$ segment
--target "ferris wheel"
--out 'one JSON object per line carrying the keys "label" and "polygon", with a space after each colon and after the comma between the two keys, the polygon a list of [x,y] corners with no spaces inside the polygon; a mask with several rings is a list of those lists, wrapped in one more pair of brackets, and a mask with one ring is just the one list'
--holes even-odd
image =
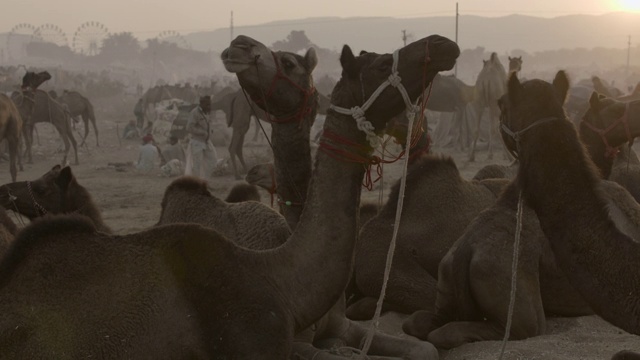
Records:
{"label": "ferris wheel", "polygon": [[7,56],[11,60],[16,60],[27,56],[26,49],[27,45],[32,41],[37,29],[33,25],[26,23],[20,23],[13,27],[8,34],[7,38],[6,49]]}
{"label": "ferris wheel", "polygon": [[191,44],[179,33],[175,31],[171,30],[166,30],[159,33],[157,37],[158,41],[163,42],[175,43],[179,47],[185,49],[191,49]]}
{"label": "ferris wheel", "polygon": [[44,24],[36,29],[33,35],[33,41],[37,41],[51,43],[63,47],[68,46],[68,39],[66,34],[58,26],[51,24]]}
{"label": "ferris wheel", "polygon": [[94,56],[100,53],[103,41],[108,37],[109,33],[108,29],[104,24],[94,21],[90,21],[84,23],[79,26],[73,36],[72,45],[74,51],[81,54],[89,56]]}

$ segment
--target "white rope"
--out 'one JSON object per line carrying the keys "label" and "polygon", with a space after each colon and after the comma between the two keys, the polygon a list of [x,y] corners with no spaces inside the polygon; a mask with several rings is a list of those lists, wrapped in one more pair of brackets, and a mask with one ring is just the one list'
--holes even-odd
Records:
{"label": "white rope", "polygon": [[380,145],[381,139],[375,133],[375,128],[372,123],[366,120],[365,113],[383,91],[389,86],[395,87],[401,94],[405,103],[407,116],[411,118],[418,112],[419,108],[411,102],[410,98],[404,86],[397,70],[399,55],[399,49],[393,52],[393,59],[392,72],[389,76],[372,94],[364,103],[362,106],[355,106],[351,108],[344,108],[331,104],[329,108],[341,114],[352,116],[356,121],[358,129],[366,134],[366,138],[370,145],[375,148]]}
{"label": "white rope", "polygon": [[519,251],[519,246],[522,229],[523,204],[522,193],[520,190],[518,198],[516,221],[516,228],[514,245],[512,263],[512,270],[511,287],[507,321],[505,328],[505,334],[502,342],[501,351],[499,356],[499,360],[502,360],[510,334],[514,309],[515,301],[517,278]]}
{"label": "white rope", "polygon": [[[398,231],[402,213],[404,197],[406,186],[406,181],[409,158],[409,152],[407,151],[404,156],[403,170],[400,185],[393,234],[387,255],[386,263],[381,292],[377,303],[375,312],[363,346],[362,352],[358,359],[362,360],[366,359],[371,343],[379,325],[379,321],[385,296],[397,240]],[[413,116],[408,118],[408,125],[406,141],[406,149],[410,148],[414,118]]]}

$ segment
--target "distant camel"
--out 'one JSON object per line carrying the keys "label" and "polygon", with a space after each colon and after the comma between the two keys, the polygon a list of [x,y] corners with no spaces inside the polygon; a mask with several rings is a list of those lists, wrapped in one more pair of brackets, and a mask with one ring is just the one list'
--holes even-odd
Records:
{"label": "distant camel", "polygon": [[[473,121],[473,116],[469,118],[469,105],[473,104],[475,93],[474,86],[467,85],[453,75],[445,76],[441,75],[437,75],[434,79],[430,96],[426,105],[427,109],[432,111],[454,113],[453,124],[440,121],[435,134],[443,134],[440,139],[445,138],[451,133],[455,133],[453,142],[462,149],[466,149],[470,142],[471,134],[469,123]],[[439,139],[434,139],[436,145],[440,146]],[[451,131],[452,125],[455,130]]]}
{"label": "distant camel", "polygon": [[7,140],[9,152],[9,164],[12,181],[16,181],[17,176],[16,159],[21,171],[23,170],[22,159],[22,155],[19,148],[21,142],[23,122],[19,112],[12,100],[7,96],[3,94],[0,94],[0,140],[5,139]]}
{"label": "distant camel", "polygon": [[516,57],[512,57],[508,56],[509,64],[509,73],[514,72],[520,72],[522,69],[523,59],[522,61],[522,56]]}
{"label": "distant camel", "polygon": [[98,131],[96,124],[96,120],[94,108],[89,99],[85,97],[76,91],[70,91],[64,90],[63,94],[56,99],[59,102],[66,105],[69,110],[71,118],[81,117],[84,124],[84,136],[80,146],[84,145],[89,132],[89,121],[91,121],[96,137],[96,146],[99,146]]}
{"label": "distant camel", "polygon": [[[489,108],[489,124],[488,159],[493,159],[493,144],[494,138],[499,141],[497,137],[499,108],[498,110],[497,100],[505,93],[506,79],[506,72],[495,51],[491,56],[489,60],[483,60],[483,68],[479,74],[475,85],[476,93],[474,107],[476,118],[476,125],[473,142],[469,158],[469,161],[475,161],[475,154],[477,142],[479,137],[482,117],[485,108]],[[505,157],[507,156],[505,151]]]}

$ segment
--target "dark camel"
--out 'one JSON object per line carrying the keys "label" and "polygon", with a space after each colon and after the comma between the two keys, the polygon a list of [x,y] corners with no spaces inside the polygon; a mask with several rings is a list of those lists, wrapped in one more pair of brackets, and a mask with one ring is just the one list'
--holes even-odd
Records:
{"label": "dark camel", "polygon": [[[67,216],[35,222],[21,232],[0,267],[0,358],[51,358],[63,353],[72,358],[95,356],[115,358],[183,358],[285,359],[290,354],[295,333],[311,325],[325,314],[341,297],[348,282],[356,236],[356,213],[364,170],[362,165],[336,159],[324,150],[317,153],[316,174],[308,192],[308,204],[295,231],[283,246],[273,250],[256,252],[238,247],[212,230],[193,224],[169,225],[125,236],[111,236],[98,232],[91,221],[79,216]],[[438,36],[432,36],[399,49],[399,74],[411,100],[419,97],[424,81],[429,82],[438,71],[452,69],[459,52],[457,44]],[[332,94],[333,103],[346,109],[360,104],[357,90],[364,89],[366,98],[389,77],[391,54],[356,56],[345,46],[341,56],[344,75]],[[384,129],[386,121],[402,111],[404,103],[399,93],[386,90],[365,114],[378,133]],[[328,114],[324,128],[366,149],[366,139],[349,116]],[[91,304],[91,311],[81,311],[87,304]],[[431,59],[424,73],[425,58]],[[207,184],[195,182],[203,190]],[[76,289],[92,289],[79,293]]]}
{"label": "dark camel", "polygon": [[4,94],[0,94],[0,140],[6,139],[8,145],[9,155],[9,164],[12,181],[16,181],[17,175],[17,170],[16,161],[21,171],[23,170],[22,159],[22,155],[19,148],[21,142],[23,122],[19,112],[12,100]]}
{"label": "dark camel", "polygon": [[67,214],[76,214],[88,217],[99,231],[110,233],[109,227],[104,223],[99,209],[87,189],[78,183],[70,167],[62,167],[56,164],[52,169],[34,181],[23,181],[10,183],[0,186],[0,206],[21,214],[32,220],[46,215]]}
{"label": "dark camel", "polygon": [[98,130],[96,124],[96,119],[93,106],[89,100],[78,92],[76,91],[70,91],[64,90],[63,94],[57,98],[57,101],[67,106],[71,117],[73,119],[80,117],[82,118],[84,125],[84,136],[80,146],[83,146],[89,133],[89,120],[93,127],[96,138],[96,146],[99,146]]}
{"label": "dark camel", "polygon": [[[518,188],[516,183],[511,183],[502,194],[495,205],[479,215],[452,248],[439,266],[438,293],[435,313],[419,312],[406,321],[403,327],[407,333],[429,341],[438,347],[447,348],[456,347],[471,341],[502,339],[507,318],[506,310],[510,299],[511,259],[515,234]],[[543,334],[546,329],[545,315],[577,316],[591,314],[590,308],[562,274],[555,262],[547,241],[532,210],[525,205],[520,249],[516,297],[510,339],[522,339]],[[630,229],[630,234],[637,234],[636,226],[640,223],[640,207],[627,192],[615,183],[606,181],[600,184],[600,191],[606,195],[610,215],[621,227]],[[563,73],[559,73],[554,82],[558,102],[563,104],[568,88],[568,81]],[[609,134],[607,140],[618,146],[624,138]],[[597,142],[603,142],[598,136]]]}
{"label": "dark camel", "polygon": [[[609,322],[633,334],[640,334],[640,302],[635,294],[640,285],[640,280],[632,270],[640,261],[640,244],[621,232],[609,218],[606,209],[606,203],[598,186],[599,174],[580,142],[572,124],[565,119],[560,103],[543,101],[552,97],[554,90],[549,84],[536,82],[520,83],[517,77],[511,77],[508,84],[507,112],[503,123],[513,132],[518,132],[536,123],[520,136],[518,155],[521,163],[517,180],[526,201],[536,213],[558,264],[573,285],[596,313]],[[517,148],[514,140],[508,140],[507,147],[513,151]],[[631,274],[626,277],[619,274]]]}
{"label": "dark camel", "polygon": [[[259,168],[263,170],[260,177],[265,177],[269,180],[262,181],[262,186],[267,186],[271,194],[277,192],[278,202],[281,206],[281,210],[287,217],[289,223],[294,229],[297,223],[295,212],[300,210],[306,199],[304,196],[295,202],[288,201],[282,195],[281,187],[275,186],[279,172],[299,180],[298,184],[310,180],[306,169],[311,167],[309,143],[309,128],[316,114],[311,114],[311,121],[307,121],[304,127],[298,125],[279,122],[273,123],[273,141],[276,166],[267,165]],[[227,69],[237,73],[240,82],[247,92],[261,95],[269,92],[274,83],[271,79],[278,79],[278,67],[295,71],[295,64],[304,64],[303,60],[282,52],[271,54],[263,44],[246,37],[238,37],[222,55],[228,54],[226,60]],[[315,325],[315,330],[307,329],[297,335],[298,340],[294,345],[294,354],[313,356],[320,359],[339,358],[322,352],[311,345],[323,342],[333,343],[337,341],[351,347],[359,347],[366,331],[363,327],[347,320],[344,315],[345,303],[343,296]],[[300,112],[291,106],[305,106],[307,94],[302,89],[308,88],[308,83],[297,81],[298,86],[292,86],[283,82],[286,87],[275,95],[267,98],[265,102],[259,102],[264,108],[277,114],[287,114]],[[429,355],[432,350],[420,344],[377,334],[375,341],[378,344],[371,354],[384,355],[403,355],[413,359]],[[237,63],[245,62],[250,63],[256,53],[260,54],[261,63],[248,68],[242,66],[238,72]],[[294,193],[285,175],[280,181],[284,180],[283,186],[289,186],[288,193]],[[281,66],[270,64],[269,59],[280,59]],[[286,153],[289,161],[277,161]],[[308,52],[306,58],[316,55]],[[308,72],[313,67],[306,67]],[[299,138],[302,141],[291,141]],[[251,175],[246,178],[251,181]],[[256,171],[252,169],[249,174]]]}
{"label": "dark camel", "polygon": [[62,163],[66,162],[69,150],[72,144],[74,150],[75,164],[79,164],[77,152],[77,144],[73,136],[69,116],[60,103],[52,99],[49,94],[41,90],[33,90],[27,88],[19,92],[12,93],[12,99],[18,109],[23,120],[23,131],[27,152],[28,162],[32,164],[32,153],[31,149],[33,140],[33,129],[36,123],[43,122],[47,122],[53,125],[60,135],[64,143],[65,151]]}

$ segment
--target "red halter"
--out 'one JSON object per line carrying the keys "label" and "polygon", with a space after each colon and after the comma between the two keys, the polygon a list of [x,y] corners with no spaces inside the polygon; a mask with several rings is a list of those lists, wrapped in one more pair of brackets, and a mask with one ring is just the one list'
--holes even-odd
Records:
{"label": "red halter", "polygon": [[315,87],[311,87],[306,89],[301,87],[283,73],[274,52],[271,52],[276,68],[276,74],[273,79],[268,90],[263,99],[256,99],[252,97],[252,100],[259,105],[266,105],[267,100],[272,96],[275,90],[277,82],[280,80],[284,80],[300,91],[303,95],[303,99],[300,108],[291,115],[280,117],[271,117],[268,111],[266,111],[267,121],[271,123],[278,123],[299,122],[306,116],[312,112],[312,106],[310,100],[316,91]]}
{"label": "red halter", "polygon": [[611,158],[615,157],[619,151],[619,150],[611,146],[608,141],[606,135],[608,133],[616,127],[621,122],[624,126],[628,141],[631,142],[633,139],[629,126],[629,111],[630,105],[629,101],[626,105],[624,114],[605,129],[600,129],[596,127],[592,124],[588,122],[584,119],[582,121],[586,126],[599,135],[600,135],[606,147],[605,156]]}

